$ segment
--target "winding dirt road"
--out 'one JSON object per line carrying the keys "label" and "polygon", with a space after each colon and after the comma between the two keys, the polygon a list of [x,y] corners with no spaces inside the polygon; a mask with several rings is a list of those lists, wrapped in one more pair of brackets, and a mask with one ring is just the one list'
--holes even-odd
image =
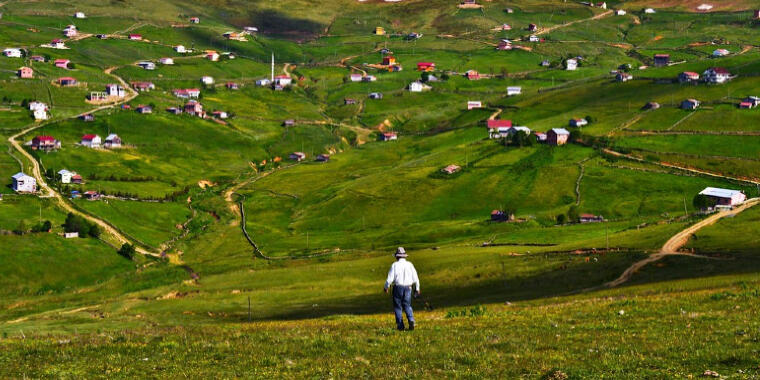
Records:
{"label": "winding dirt road", "polygon": [[549,33],[557,29],[567,27],[578,23],[596,20],[600,19],[613,14],[614,13],[611,9],[607,11],[596,15],[589,18],[572,21],[566,23],[553,26],[548,28],[542,29],[534,34],[536,35],[540,35],[544,34]]}
{"label": "winding dirt road", "polygon": [[701,256],[679,251],[697,231],[703,228],[714,224],[723,218],[736,215],[751,207],[760,203],[760,198],[754,198],[747,201],[743,204],[735,209],[716,213],[705,219],[683,230],[669,239],[663,246],[659,252],[633,264],[628,268],[616,279],[605,284],[603,287],[609,288],[616,287],[630,280],[633,275],[646,265],[658,261],[667,256],[677,255],[710,259],[706,256]]}

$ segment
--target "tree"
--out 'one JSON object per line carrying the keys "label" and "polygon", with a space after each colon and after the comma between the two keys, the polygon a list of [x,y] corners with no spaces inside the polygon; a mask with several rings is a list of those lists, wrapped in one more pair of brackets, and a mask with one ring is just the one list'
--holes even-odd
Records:
{"label": "tree", "polygon": [[124,243],[118,251],[118,254],[130,260],[132,260],[134,256],[135,252],[135,248],[130,244],[128,243]]}
{"label": "tree", "polygon": [[564,214],[560,214],[556,216],[556,221],[558,225],[564,225],[566,222],[566,217]]}
{"label": "tree", "polygon": [[588,124],[591,124],[595,122],[595,120],[592,116],[588,115],[585,117],[585,121],[586,120]]}
{"label": "tree", "polygon": [[574,222],[575,222],[579,221],[580,217],[579,209],[577,205],[572,205],[568,211],[567,216],[569,221]]}
{"label": "tree", "polygon": [[423,82],[427,82],[429,81],[430,73],[426,71],[423,71],[421,75],[421,81]]}

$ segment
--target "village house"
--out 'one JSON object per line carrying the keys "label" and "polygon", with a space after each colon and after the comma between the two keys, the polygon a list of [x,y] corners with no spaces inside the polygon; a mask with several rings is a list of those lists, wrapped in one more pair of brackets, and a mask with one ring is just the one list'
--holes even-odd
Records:
{"label": "village house", "polygon": [[147,92],[151,90],[155,89],[155,85],[151,82],[131,82],[132,86],[136,91],[141,92]]}
{"label": "village house", "polygon": [[289,159],[299,162],[305,159],[306,158],[306,154],[302,152],[294,152],[289,155]]}
{"label": "village house", "polygon": [[198,117],[205,118],[206,115],[201,104],[201,103],[198,102],[194,100],[190,100],[185,104],[184,109],[183,107],[184,112],[192,116],[196,116]]}
{"label": "village house", "polygon": [[291,85],[292,81],[292,78],[288,75],[279,75],[274,77],[274,81],[275,85],[286,86]]}
{"label": "village house", "polygon": [[29,57],[30,61],[34,62],[38,62],[42,63],[46,62],[46,58],[43,56],[38,55],[34,55],[34,56]]}
{"label": "village house", "polygon": [[200,18],[198,17],[191,17],[189,20],[189,22],[195,24],[199,24],[200,22]]}
{"label": "village house", "polygon": [[379,100],[383,98],[383,94],[378,92],[373,92],[369,94],[369,97],[370,99]]}
{"label": "village house", "polygon": [[501,25],[500,29],[503,31],[508,31],[512,30],[512,29],[511,25],[505,23]]}
{"label": "village house", "polygon": [[521,93],[522,88],[519,86],[511,86],[507,87],[507,96],[513,96],[520,95]]}
{"label": "village house", "polygon": [[31,144],[31,148],[34,150],[38,150],[47,151],[58,149],[61,147],[61,142],[57,140],[51,136],[46,136],[38,136],[34,137]]}
{"label": "village house", "polygon": [[270,86],[271,84],[271,80],[267,78],[264,78],[256,80],[256,85],[262,87]]}
{"label": "village house", "polygon": [[464,76],[469,80],[479,80],[481,77],[479,73],[475,70],[468,70],[465,74]]}
{"label": "village house", "polygon": [[98,34],[95,36],[99,39],[103,40],[108,39],[108,35],[104,34]]}
{"label": "village house", "polygon": [[69,171],[65,169],[61,169],[63,170],[58,171],[58,181],[63,184],[70,184],[72,180],[72,178],[75,173]]}
{"label": "village house", "polygon": [[649,102],[643,106],[642,109],[645,110],[655,110],[660,108],[660,104],[656,102]]}
{"label": "village house", "polygon": [[73,25],[69,25],[62,31],[65,37],[70,38],[75,37],[78,33],[77,27]]}
{"label": "village house", "polygon": [[739,205],[746,201],[747,198],[745,194],[738,190],[734,190],[710,187],[707,187],[698,194],[708,197],[713,200],[718,207],[731,207]]}
{"label": "village house", "polygon": [[70,239],[79,238],[79,232],[64,232],[63,235],[65,239]]}
{"label": "village house", "polygon": [[751,109],[755,107],[754,103],[745,101],[741,101],[739,104],[739,108],[744,109]]}
{"label": "village house", "polygon": [[503,39],[498,44],[496,48],[498,50],[503,50],[501,51],[508,50],[512,50],[513,48],[512,44],[509,40]]}
{"label": "village house", "polygon": [[295,126],[295,120],[293,119],[287,119],[283,121],[282,126],[286,127],[290,127]]}
{"label": "village house", "polygon": [[533,23],[530,23],[527,28],[528,31],[533,32],[537,31],[538,29],[537,25]]}
{"label": "village house", "polygon": [[375,82],[377,79],[377,77],[373,75],[367,75],[363,77],[362,78],[362,82]]}
{"label": "village house", "polygon": [[631,74],[624,72],[620,71],[622,72],[617,72],[616,77],[616,81],[621,82],[626,82],[633,79],[633,77]]}
{"label": "village house", "polygon": [[33,113],[33,118],[37,121],[47,120],[48,118],[48,116],[47,111],[41,110],[34,110]]}
{"label": "village house", "polygon": [[220,56],[216,51],[207,51],[206,53],[206,57],[209,61],[213,61],[214,62],[219,60]]}
{"label": "village house", "polygon": [[680,108],[686,110],[695,110],[700,106],[700,102],[698,100],[694,99],[688,99],[683,101],[682,102]]}
{"label": "village house", "polygon": [[164,65],[174,65],[174,61],[173,58],[169,57],[164,57],[159,59],[159,62]]}
{"label": "village house", "polygon": [[74,17],[78,19],[85,19],[86,17],[85,13],[80,11],[74,14]]}
{"label": "village house", "polygon": [[656,12],[656,10],[652,8],[646,8],[644,11],[645,14],[655,14]]}
{"label": "village house", "polygon": [[726,82],[731,79],[731,73],[724,68],[716,67],[706,70],[703,74],[703,78],[705,82],[713,84],[721,84]]}
{"label": "village house", "polygon": [[25,66],[20,68],[19,68],[17,72],[18,77],[24,79],[29,79],[33,78],[34,74],[34,70],[30,68]]}
{"label": "village house", "polygon": [[33,101],[28,104],[29,110],[33,111],[38,110],[47,111],[48,107],[46,103],[41,102],[37,101]]}
{"label": "village house", "polygon": [[668,54],[655,54],[654,57],[654,64],[657,68],[658,67],[666,66],[670,64],[670,55]]}
{"label": "village house", "polygon": [[87,200],[93,201],[98,200],[101,198],[101,195],[97,192],[93,190],[91,190],[83,193],[83,198]]}
{"label": "village house", "polygon": [[513,221],[516,219],[515,218],[514,214],[508,214],[505,212],[501,210],[493,210],[490,215],[490,220],[493,222],[502,222]]}
{"label": "village house", "polygon": [[30,176],[23,173],[24,172],[20,172],[12,176],[12,188],[15,192],[20,193],[32,193],[37,192],[36,179]]}
{"label": "village house", "polygon": [[467,104],[467,110],[482,108],[482,102],[480,101],[468,101]]}
{"label": "village house", "polygon": [[543,60],[540,65],[540,66],[544,67],[548,67],[551,66],[551,62],[548,60]]}
{"label": "village house", "polygon": [[51,41],[50,46],[51,48],[58,49],[67,49],[67,48],[64,41],[60,39],[55,39]]}
{"label": "village house", "polygon": [[528,37],[528,41],[531,42],[541,42],[541,38],[535,35],[531,35]]}
{"label": "village house", "polygon": [[555,128],[547,131],[547,144],[555,146],[565,145],[568,141],[570,136],[570,132],[563,128]]}
{"label": "village house", "polygon": [[344,105],[353,105],[357,104],[357,100],[352,98],[344,98]]}
{"label": "village house", "polygon": [[394,141],[398,139],[398,135],[397,132],[385,132],[379,135],[379,140],[382,141]]}
{"label": "village house", "polygon": [[54,65],[59,68],[68,69],[69,63],[70,65],[70,60],[66,59],[57,59],[55,60],[54,61]]}
{"label": "village house", "polygon": [[328,162],[330,158],[330,155],[328,154],[320,154],[316,157],[315,161],[320,162]]}
{"label": "village house", "polygon": [[126,92],[125,88],[117,84],[107,84],[106,87],[106,95],[110,97],[112,97],[110,96],[122,98],[126,96]]}
{"label": "village house", "polygon": [[418,63],[417,64],[417,70],[420,71],[429,72],[434,71],[436,67],[434,62],[420,62]]}
{"label": "village house", "polygon": [[87,134],[83,136],[82,137],[80,144],[81,145],[85,147],[92,148],[99,148],[101,147],[101,143],[102,141],[100,136],[96,134]]}
{"label": "village house", "polygon": [[754,10],[753,14],[753,18],[756,20],[760,19],[760,10]]}
{"label": "village house", "polygon": [[174,96],[185,99],[198,98],[200,95],[200,90],[196,88],[193,88],[189,89],[177,89],[173,90],[173,92]]}
{"label": "village house", "polygon": [[239,84],[234,82],[227,82],[225,85],[227,89],[232,90],[239,90]]}
{"label": "village house", "polygon": [[566,70],[568,70],[573,71],[571,70],[576,70],[578,66],[578,62],[577,59],[573,58],[565,60],[565,64]]}
{"label": "village house", "polygon": [[214,83],[214,78],[210,76],[203,76],[200,81],[205,85],[213,85]]}
{"label": "village house", "polygon": [[441,171],[447,174],[452,174],[457,172],[461,170],[461,168],[459,165],[451,164],[442,169]]}
{"label": "village house", "polygon": [[695,83],[700,79],[700,75],[698,73],[694,72],[683,72],[679,74],[678,79],[680,83]]}
{"label": "village house", "polygon": [[507,130],[507,135],[515,135],[521,132],[522,132],[529,136],[532,132],[528,127],[524,126],[513,126]]}
{"label": "village house", "polygon": [[625,10],[619,9],[615,11],[615,14],[619,16],[623,16],[627,14],[627,12]]}
{"label": "village house", "polygon": [[423,91],[431,89],[431,87],[419,81],[416,81],[409,84],[408,89],[409,92],[423,92]]}
{"label": "village house", "polygon": [[594,215],[592,214],[585,213],[580,215],[580,223],[584,224],[589,223],[596,223],[603,222],[606,220],[601,216]]}
{"label": "village house", "polygon": [[260,30],[256,27],[250,26],[246,26],[242,29],[244,29],[244,31],[251,33],[257,32]]}
{"label": "village house", "polygon": [[509,135],[509,131],[512,127],[512,120],[489,120],[486,122],[489,135],[489,138],[494,139],[503,138]]}
{"label": "village house", "polygon": [[18,48],[5,48],[3,52],[4,55],[9,58],[21,58],[22,56],[22,50]]}
{"label": "village house", "polygon": [[569,120],[569,126],[572,127],[582,127],[587,125],[588,123],[587,119],[581,118],[574,119],[576,118]]}
{"label": "village house", "polygon": [[142,114],[151,114],[152,112],[152,107],[151,107],[148,105],[138,105],[136,108],[136,112]]}
{"label": "village house", "polygon": [[79,117],[80,119],[81,120],[85,122],[93,122],[95,119],[94,115],[90,113],[86,113],[88,114],[84,114]]}
{"label": "village house", "polygon": [[58,85],[62,87],[76,86],[77,82],[76,78],[68,77],[60,77],[62,78],[58,78]]}
{"label": "village house", "polygon": [[107,136],[103,145],[104,148],[108,149],[121,148],[122,144],[122,139],[116,134],[112,133]]}
{"label": "village house", "polygon": [[180,53],[185,53],[187,52],[186,48],[182,45],[176,45],[178,46],[174,46],[174,48],[175,52]]}
{"label": "village house", "polygon": [[362,74],[354,73],[353,73],[349,75],[349,80],[352,82],[358,82],[362,81]]}
{"label": "village house", "polygon": [[215,110],[217,111],[213,111],[212,114],[213,116],[219,119],[227,119],[229,116],[227,112],[223,111]]}
{"label": "village house", "polygon": [[713,51],[712,56],[717,58],[720,57],[724,57],[729,55],[730,53],[730,51],[726,49],[717,49]]}
{"label": "village house", "polygon": [[744,97],[743,102],[749,103],[752,106],[749,108],[753,108],[756,107],[760,105],[760,97],[754,96],[749,96],[745,98]]}
{"label": "village house", "polygon": [[375,28],[374,34],[379,35],[385,35],[386,33],[385,29],[382,27],[379,26]]}
{"label": "village house", "polygon": [[178,115],[183,113],[182,109],[177,107],[170,107],[166,108],[166,111],[175,115]]}
{"label": "village house", "polygon": [[148,61],[142,61],[137,63],[137,66],[141,67],[146,70],[155,70],[156,66],[154,62]]}
{"label": "village house", "polygon": [[534,132],[535,137],[537,142],[540,143],[546,143],[547,139],[547,134],[545,133],[538,132]]}
{"label": "village house", "polygon": [[130,39],[128,40],[133,40],[137,41],[142,40],[142,36],[139,34],[129,34],[128,38]]}
{"label": "village house", "polygon": [[392,66],[397,64],[396,58],[393,56],[384,56],[382,61],[382,65],[388,66]]}

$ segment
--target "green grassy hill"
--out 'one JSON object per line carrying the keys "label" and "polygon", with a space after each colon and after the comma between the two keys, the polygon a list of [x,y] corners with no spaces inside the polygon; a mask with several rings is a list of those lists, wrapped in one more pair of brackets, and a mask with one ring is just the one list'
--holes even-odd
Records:
{"label": "green grassy hill", "polygon": [[[116,0],[107,2],[61,0],[53,3],[0,2],[0,47],[24,49],[24,58],[0,57],[0,344],[0,372],[7,377],[250,377],[676,378],[693,378],[711,370],[726,378],[757,378],[758,208],[751,208],[698,230],[676,255],[666,255],[638,269],[617,288],[606,285],[643,260],[651,260],[672,236],[708,217],[692,201],[707,186],[735,189],[758,198],[758,110],[738,108],[743,98],[757,95],[760,61],[751,1],[725,1],[706,13],[695,12],[696,1],[610,1],[609,9],[627,9],[625,17],[581,4],[554,0],[484,1],[482,9],[459,9],[456,2],[439,0],[359,1]],[[417,332],[396,333],[382,284],[395,247],[405,245],[420,273],[423,295],[415,304],[419,322]],[[572,134],[568,145],[552,147],[529,138],[515,143],[487,137],[486,121],[497,117],[538,132],[567,127]],[[86,97],[112,83],[152,82],[156,88],[99,106]],[[170,114],[166,109],[185,105],[173,90],[198,87],[204,111],[227,111],[227,119]],[[720,66],[737,75],[725,84],[680,84],[676,77],[683,71],[702,72]],[[35,175],[52,189],[38,194],[14,194],[10,177],[20,170]],[[100,223],[96,233],[65,239],[73,211]],[[122,149],[92,149],[79,145],[83,134],[121,136]],[[274,75],[289,75],[294,83],[279,92],[255,83],[270,76],[270,55],[275,54]],[[416,70],[417,62],[435,62],[429,92],[411,93],[408,84],[428,77]],[[68,24],[76,24],[81,36],[65,40],[68,50],[45,47]],[[34,151],[29,143],[37,135],[50,135],[61,141],[60,150]],[[34,122],[27,103],[37,100],[48,104],[50,120]],[[81,174],[84,184],[62,184],[54,174],[63,168]],[[492,210],[514,211],[514,222],[490,222]],[[222,36],[248,26],[260,29],[239,41]],[[396,71],[377,65],[391,54],[404,69]],[[672,66],[654,67],[654,54],[670,54]],[[54,82],[65,75],[78,79],[78,87],[60,87]],[[604,217],[604,223],[578,223],[583,212]],[[703,102],[695,112],[678,108],[689,97]],[[20,66],[32,67],[35,78],[21,79],[14,75]],[[95,190],[104,197],[90,201],[71,195]],[[627,70],[634,78],[624,83],[615,81],[616,70]],[[226,54],[217,62],[204,58],[206,49]],[[351,82],[356,72],[376,77],[374,81]],[[584,128],[568,127],[569,119],[588,118]],[[579,58],[578,70],[563,70],[568,58]],[[515,50],[496,50],[501,39],[511,40]],[[398,141],[377,141],[385,132],[397,132]],[[74,64],[66,70],[52,64],[59,57]],[[157,63],[153,71],[135,65],[144,59]],[[123,241],[140,248],[137,254],[124,253]],[[480,81],[463,77],[468,69],[480,72]],[[462,170],[446,175],[441,169],[454,163]],[[151,115],[135,112],[139,104],[153,107]],[[521,86],[521,95],[508,96],[507,87]],[[483,108],[467,110],[467,101],[481,101]],[[730,51],[727,57],[711,57],[719,47]],[[307,154],[301,162],[289,158],[294,151]],[[158,64],[162,57],[173,57],[174,65]],[[202,76],[213,76],[215,84],[201,84]],[[316,162],[319,154],[330,154],[328,162]],[[194,51],[177,54],[176,44]],[[77,117],[92,112],[94,122]],[[641,108],[656,101],[658,109]]]}

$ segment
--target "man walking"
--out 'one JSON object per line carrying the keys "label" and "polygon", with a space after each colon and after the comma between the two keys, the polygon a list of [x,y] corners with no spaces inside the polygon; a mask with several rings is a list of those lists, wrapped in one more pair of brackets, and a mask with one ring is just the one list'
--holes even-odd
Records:
{"label": "man walking", "polygon": [[416,295],[420,296],[420,285],[417,273],[412,263],[405,260],[408,256],[403,247],[399,247],[395,253],[396,261],[391,265],[384,288],[384,290],[387,294],[390,286],[393,285],[392,295],[394,311],[398,330],[402,331],[405,329],[402,311],[406,314],[409,325],[409,330],[414,330],[415,322],[411,305],[413,285]]}

